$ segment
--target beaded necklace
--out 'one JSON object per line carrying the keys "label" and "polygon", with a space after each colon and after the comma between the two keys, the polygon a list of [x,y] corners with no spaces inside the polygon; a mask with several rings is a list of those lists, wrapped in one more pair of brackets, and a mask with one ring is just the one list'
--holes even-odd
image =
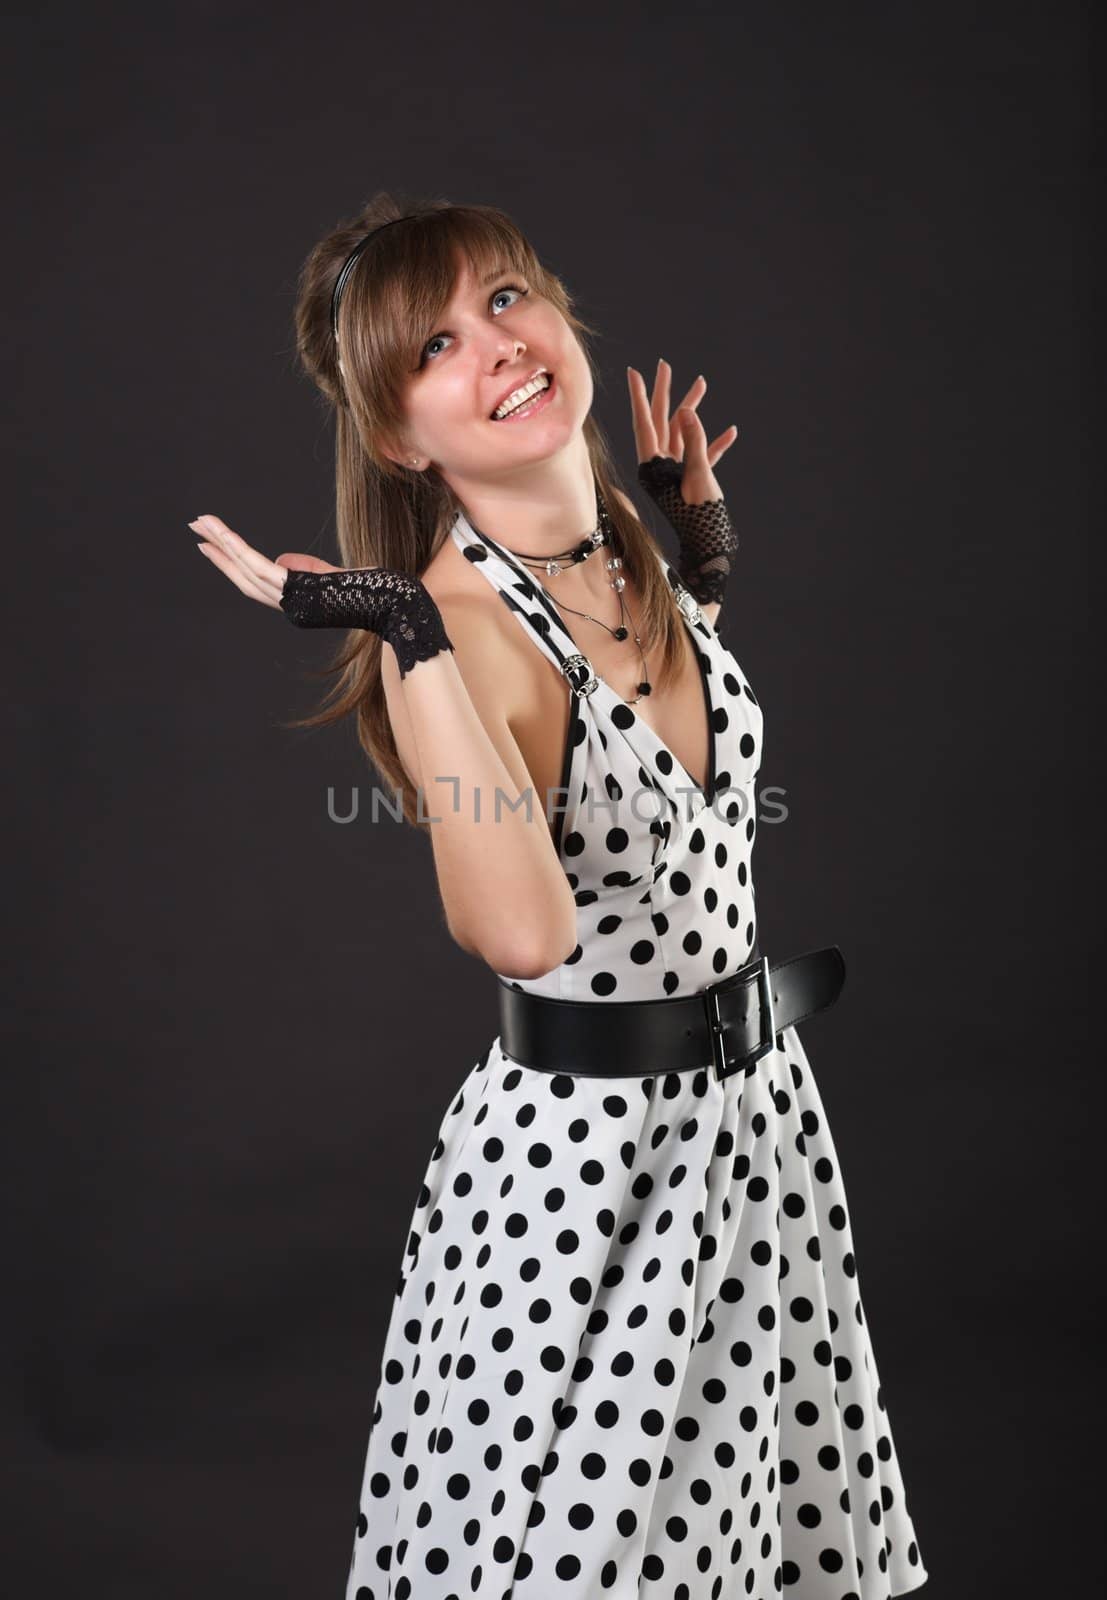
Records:
{"label": "beaded necklace", "polygon": [[[524,565],[553,579],[569,566],[582,563],[603,546],[613,547],[611,519],[601,491],[597,487],[598,527],[576,545],[553,556],[538,557],[502,547]],[[591,621],[602,627],[617,641],[625,640],[632,631],[642,664],[642,679],[637,686],[638,693],[627,704],[636,704],[642,697],[652,693],[641,638],[623,598],[626,579],[619,570],[623,564],[621,557],[613,555],[606,558],[605,569],[612,574],[608,583],[617,594],[622,622],[614,629],[600,619],[557,600],[551,592],[550,597],[558,607]]]}

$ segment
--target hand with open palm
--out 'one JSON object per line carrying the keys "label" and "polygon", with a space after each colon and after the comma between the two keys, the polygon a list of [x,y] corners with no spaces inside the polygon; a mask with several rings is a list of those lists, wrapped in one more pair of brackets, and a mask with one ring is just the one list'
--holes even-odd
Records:
{"label": "hand with open palm", "polygon": [[203,538],[198,547],[245,595],[271,607],[279,608],[289,571],[334,572],[343,570],[317,558],[301,553],[283,553],[273,562],[251,547],[223,521],[214,515],[202,515],[187,525]]}
{"label": "hand with open palm", "polygon": [[641,373],[632,367],[627,367],[637,458],[640,464],[660,455],[682,464],[681,485],[685,502],[694,504],[723,497],[712,468],[734,442],[738,431],[733,424],[709,444],[697,409],[708,388],[703,375],[697,377],[674,413],[669,414],[672,368],[662,357],[658,363],[653,395],[649,396]]}
{"label": "hand with open palm", "polygon": [[401,679],[419,662],[453,649],[436,604],[419,577],[384,567],[342,568],[302,553],[284,553],[273,562],[258,552],[216,516],[206,514],[189,525],[206,539],[199,547],[244,594],[272,608],[279,608],[298,627],[360,628],[375,633],[395,650]]}
{"label": "hand with open palm", "polygon": [[662,358],[659,362],[652,398],[647,393],[644,379],[636,369],[627,367],[638,462],[637,479],[677,533],[680,551],[677,570],[684,585],[700,604],[721,604],[737,543],[723,494],[712,468],[738,436],[734,424],[709,443],[697,408],[706,391],[706,380],[699,375],[674,413],[670,416],[671,367]]}

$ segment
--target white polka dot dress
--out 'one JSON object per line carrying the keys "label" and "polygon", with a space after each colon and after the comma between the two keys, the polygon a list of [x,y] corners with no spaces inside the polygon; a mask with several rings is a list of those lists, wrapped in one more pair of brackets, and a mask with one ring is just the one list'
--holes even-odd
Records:
{"label": "white polka dot dress", "polygon": [[[921,1587],[927,1577],[913,1529],[861,1299],[845,1192],[818,1089],[796,1028],[786,1026],[758,1063],[720,1082],[710,1069],[602,1079],[538,1071],[508,1060],[497,1037],[464,1079],[442,1119],[411,1218],[374,1403],[345,1600],[776,1600],[880,1600]],[[567,799],[556,842],[578,906],[579,943],[562,967],[520,987],[542,995],[598,1002],[693,994],[749,962],[758,931],[749,861],[755,834],[754,781],[761,762],[762,712],[736,660],[688,595],[686,619],[699,660],[712,735],[707,789],[702,791],[649,726],[602,680],[591,695],[573,694],[562,782]],[[554,606],[516,560],[459,514],[451,534],[555,665],[578,650]]]}

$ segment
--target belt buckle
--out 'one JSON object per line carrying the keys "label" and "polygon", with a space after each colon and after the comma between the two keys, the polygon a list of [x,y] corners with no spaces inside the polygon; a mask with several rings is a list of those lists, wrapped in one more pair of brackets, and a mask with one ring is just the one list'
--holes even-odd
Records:
{"label": "belt buckle", "polygon": [[718,993],[720,989],[733,987],[746,969],[742,969],[719,985],[710,985],[703,991],[707,1018],[711,1035],[713,1063],[718,1081],[722,1081],[750,1062],[756,1062],[774,1048],[776,1031],[768,956],[762,955],[756,965],[759,1002],[760,1042],[751,1052],[727,1066],[724,1045],[725,1026],[719,1013]]}

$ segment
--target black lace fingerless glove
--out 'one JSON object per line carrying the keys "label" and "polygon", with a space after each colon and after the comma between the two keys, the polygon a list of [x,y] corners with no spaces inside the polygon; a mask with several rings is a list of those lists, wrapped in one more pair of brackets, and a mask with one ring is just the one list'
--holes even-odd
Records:
{"label": "black lace fingerless glove", "polygon": [[362,628],[377,634],[394,648],[402,679],[417,662],[454,649],[446,633],[439,609],[420,579],[390,569],[377,567],[326,572],[289,570],[279,604],[291,621],[299,627],[335,627]]}
{"label": "black lace fingerless glove", "polygon": [[700,603],[721,602],[738,544],[737,534],[732,527],[724,498],[689,504],[684,499],[680,488],[685,465],[669,457],[656,455],[638,464],[638,482],[659,508],[676,532],[679,543],[678,572],[684,585]]}

